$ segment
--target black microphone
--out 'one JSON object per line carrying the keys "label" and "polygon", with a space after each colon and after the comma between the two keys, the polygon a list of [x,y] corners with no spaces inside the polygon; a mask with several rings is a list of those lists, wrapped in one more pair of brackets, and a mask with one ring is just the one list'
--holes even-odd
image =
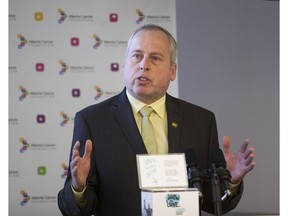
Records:
{"label": "black microphone", "polygon": [[185,152],[186,163],[188,178],[189,188],[197,188],[199,192],[199,196],[201,199],[203,195],[202,192],[202,179],[199,171],[196,157],[195,153],[193,149],[187,149]]}
{"label": "black microphone", "polygon": [[233,193],[231,192],[229,182],[231,178],[231,174],[230,173],[226,168],[226,161],[224,157],[224,155],[221,149],[219,148],[215,148],[210,151],[210,162],[211,164],[215,164],[216,170],[217,173],[221,182],[222,189],[224,192],[224,194],[222,198],[220,199],[223,201],[229,196]]}

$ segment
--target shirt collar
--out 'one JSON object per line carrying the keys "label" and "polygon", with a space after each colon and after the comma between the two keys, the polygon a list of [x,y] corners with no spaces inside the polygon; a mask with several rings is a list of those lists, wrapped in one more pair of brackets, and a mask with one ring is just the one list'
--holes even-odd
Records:
{"label": "shirt collar", "polygon": [[[161,119],[162,119],[165,117],[166,111],[165,103],[166,99],[166,93],[165,95],[156,101],[149,105],[149,107],[150,105]],[[141,108],[145,106],[146,104],[140,101],[134,97],[126,90],[126,94],[130,103],[132,107],[133,114],[134,116],[137,115],[137,114]]]}

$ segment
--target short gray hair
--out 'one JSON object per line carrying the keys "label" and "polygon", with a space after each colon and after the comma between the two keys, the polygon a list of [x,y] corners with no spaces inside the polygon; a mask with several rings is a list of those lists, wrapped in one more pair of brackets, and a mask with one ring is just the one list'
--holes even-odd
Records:
{"label": "short gray hair", "polygon": [[167,36],[169,40],[170,61],[170,66],[176,64],[177,50],[177,43],[176,41],[169,31],[162,27],[158,25],[152,24],[148,24],[141,26],[134,31],[130,37],[128,41],[127,47],[125,55],[125,61],[126,59],[130,48],[131,42],[134,37],[138,32],[148,30],[158,30],[164,32]]}

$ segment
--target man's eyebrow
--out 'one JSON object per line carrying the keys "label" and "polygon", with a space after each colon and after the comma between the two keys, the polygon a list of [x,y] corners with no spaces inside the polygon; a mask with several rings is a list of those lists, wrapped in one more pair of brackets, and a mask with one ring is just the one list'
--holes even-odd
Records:
{"label": "man's eyebrow", "polygon": [[131,53],[142,53],[144,51],[140,50],[132,50]]}
{"label": "man's eyebrow", "polygon": [[[165,57],[164,54],[163,54],[159,52],[153,52],[149,54],[151,55],[150,56],[152,55],[156,55],[161,57],[164,58]],[[134,49],[136,50],[131,50],[132,55],[134,53],[143,53],[143,51],[139,49]]]}
{"label": "man's eyebrow", "polygon": [[151,55],[155,55],[160,56],[164,58],[164,55],[162,53],[156,52],[152,52]]}

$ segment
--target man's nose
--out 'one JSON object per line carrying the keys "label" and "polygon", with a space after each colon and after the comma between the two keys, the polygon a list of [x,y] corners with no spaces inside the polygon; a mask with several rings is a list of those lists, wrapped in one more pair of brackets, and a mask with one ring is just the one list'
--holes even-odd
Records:
{"label": "man's nose", "polygon": [[148,71],[150,69],[149,64],[150,66],[149,62],[149,58],[145,57],[144,57],[140,63],[140,69],[144,71]]}

